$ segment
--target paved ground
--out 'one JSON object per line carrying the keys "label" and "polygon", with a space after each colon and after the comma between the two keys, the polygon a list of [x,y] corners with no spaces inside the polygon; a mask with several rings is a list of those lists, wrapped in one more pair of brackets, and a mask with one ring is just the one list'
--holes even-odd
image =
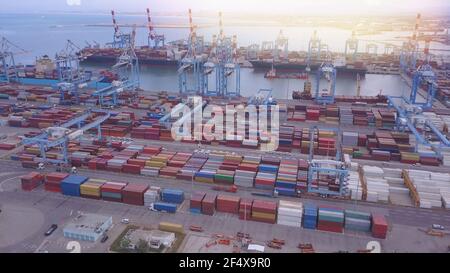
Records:
{"label": "paved ground", "polygon": [[[45,192],[42,187],[30,192],[21,191],[18,175],[28,172],[13,162],[0,165],[0,198],[0,205],[4,211],[0,214],[0,223],[20,211],[32,214],[33,218],[27,218],[27,228],[20,230],[20,236],[10,237],[8,229],[0,229],[0,238],[4,238],[0,247],[0,252],[68,252],[66,246],[69,241],[62,236],[62,228],[78,211],[112,215],[115,226],[109,231],[110,239],[105,243],[81,243],[81,252],[105,252],[116,236],[122,232],[125,226],[119,223],[121,218],[130,218],[133,224],[154,227],[161,221],[168,221],[188,226],[194,224],[203,226],[207,237],[215,233],[233,235],[239,231],[250,233],[256,242],[261,244],[274,237],[287,240],[287,245],[281,250],[268,250],[266,251],[297,252],[296,245],[301,242],[311,242],[318,252],[329,252],[341,250],[355,251],[364,248],[368,242],[374,240],[370,234],[349,232],[337,234],[255,222],[239,220],[236,214],[217,213],[213,216],[189,214],[187,201],[181,206],[176,214],[169,214],[152,212],[144,207],[133,206],[99,200],[92,200],[74,197],[69,197],[56,193]],[[303,200],[303,202],[312,202],[316,204],[331,204],[339,207],[356,209],[363,211],[387,214],[391,229],[387,240],[380,240],[383,251],[420,252],[445,252],[450,242],[450,236],[443,238],[431,237],[418,230],[437,222],[450,227],[450,212],[443,210],[430,210],[388,205],[324,200]],[[210,191],[210,185],[165,179],[153,178],[104,172],[94,172],[82,170],[81,174],[118,181],[139,182],[149,182],[153,185],[181,188],[186,191],[186,197],[189,198],[190,192],[199,190]],[[201,238],[193,237],[189,235],[179,250],[183,252],[212,251],[228,251],[225,246],[205,250],[202,246],[205,240]],[[42,235],[53,222],[59,225],[58,231],[48,237]],[[243,190],[237,193],[241,196],[251,196],[251,191]],[[22,221],[20,217],[16,221]]]}

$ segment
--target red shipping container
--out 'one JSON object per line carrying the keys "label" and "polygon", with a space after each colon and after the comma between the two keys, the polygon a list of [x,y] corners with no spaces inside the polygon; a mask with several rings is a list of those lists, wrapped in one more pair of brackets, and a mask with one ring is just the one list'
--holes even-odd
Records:
{"label": "red shipping container", "polygon": [[44,179],[43,175],[37,172],[32,172],[27,175],[21,177],[21,185],[22,189],[26,191],[30,191],[41,185]]}
{"label": "red shipping container", "polygon": [[266,213],[275,213],[277,208],[277,202],[258,200],[254,200],[252,206],[252,211],[254,211]]}
{"label": "red shipping container", "polygon": [[239,204],[240,198],[235,196],[223,195],[218,195],[217,198],[216,203],[216,207],[217,211],[231,213],[237,214],[239,211]]}
{"label": "red shipping container", "polygon": [[146,162],[145,160],[137,159],[130,159],[126,162],[129,164],[134,165],[138,165],[143,168],[144,167],[145,167]]}
{"label": "red shipping container", "polygon": [[209,215],[213,215],[214,213],[215,208],[216,204],[216,195],[214,194],[206,194],[202,201],[202,203],[201,210],[203,214]]}
{"label": "red shipping container", "polygon": [[377,238],[384,239],[386,238],[388,229],[388,224],[384,216],[379,214],[372,214],[372,235]]}
{"label": "red shipping container", "polygon": [[141,166],[140,165],[124,164],[123,163],[122,170],[125,173],[136,174],[140,174],[141,170]]}
{"label": "red shipping container", "polygon": [[122,193],[122,201],[127,204],[143,206],[144,204],[144,193],[148,190],[149,186],[145,184],[133,183],[129,184],[123,188]]}
{"label": "red shipping container", "polygon": [[190,208],[201,209],[202,207],[202,201],[204,198],[206,194],[207,193],[201,192],[196,192],[192,194],[190,201]]}

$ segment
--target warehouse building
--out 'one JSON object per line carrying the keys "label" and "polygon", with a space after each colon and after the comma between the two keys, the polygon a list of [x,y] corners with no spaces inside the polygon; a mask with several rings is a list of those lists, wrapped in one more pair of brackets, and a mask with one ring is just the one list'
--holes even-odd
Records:
{"label": "warehouse building", "polygon": [[64,237],[77,240],[94,242],[98,240],[112,225],[112,217],[94,214],[81,214],[74,218],[73,221],[66,225],[63,231]]}

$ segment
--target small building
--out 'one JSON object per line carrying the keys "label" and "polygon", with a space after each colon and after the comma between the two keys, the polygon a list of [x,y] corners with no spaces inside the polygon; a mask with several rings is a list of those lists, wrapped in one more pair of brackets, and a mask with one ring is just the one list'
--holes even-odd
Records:
{"label": "small building", "polygon": [[112,217],[94,214],[80,214],[69,223],[67,224],[63,230],[64,237],[77,240],[94,242],[104,235],[105,231],[109,229],[112,225]]}
{"label": "small building", "polygon": [[176,239],[175,234],[176,233],[157,230],[145,230],[139,229],[141,230],[135,230],[130,234],[129,238],[132,244],[131,248],[133,248],[133,246],[137,245],[138,241],[141,239],[145,241],[150,245],[148,246],[155,248],[159,248],[162,244],[166,247],[171,247],[172,245],[175,241]]}

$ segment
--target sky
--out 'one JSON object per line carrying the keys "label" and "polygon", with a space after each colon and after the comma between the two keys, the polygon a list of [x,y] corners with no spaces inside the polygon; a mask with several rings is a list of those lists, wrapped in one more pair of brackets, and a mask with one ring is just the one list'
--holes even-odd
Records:
{"label": "sky", "polygon": [[190,8],[194,11],[214,11],[235,12],[273,13],[306,14],[372,14],[411,13],[431,13],[437,11],[450,13],[450,1],[446,0],[19,0],[15,1],[5,0],[0,0],[1,12],[32,12],[61,11],[106,12],[112,9],[124,12],[138,12],[148,7],[154,12],[183,12]]}

